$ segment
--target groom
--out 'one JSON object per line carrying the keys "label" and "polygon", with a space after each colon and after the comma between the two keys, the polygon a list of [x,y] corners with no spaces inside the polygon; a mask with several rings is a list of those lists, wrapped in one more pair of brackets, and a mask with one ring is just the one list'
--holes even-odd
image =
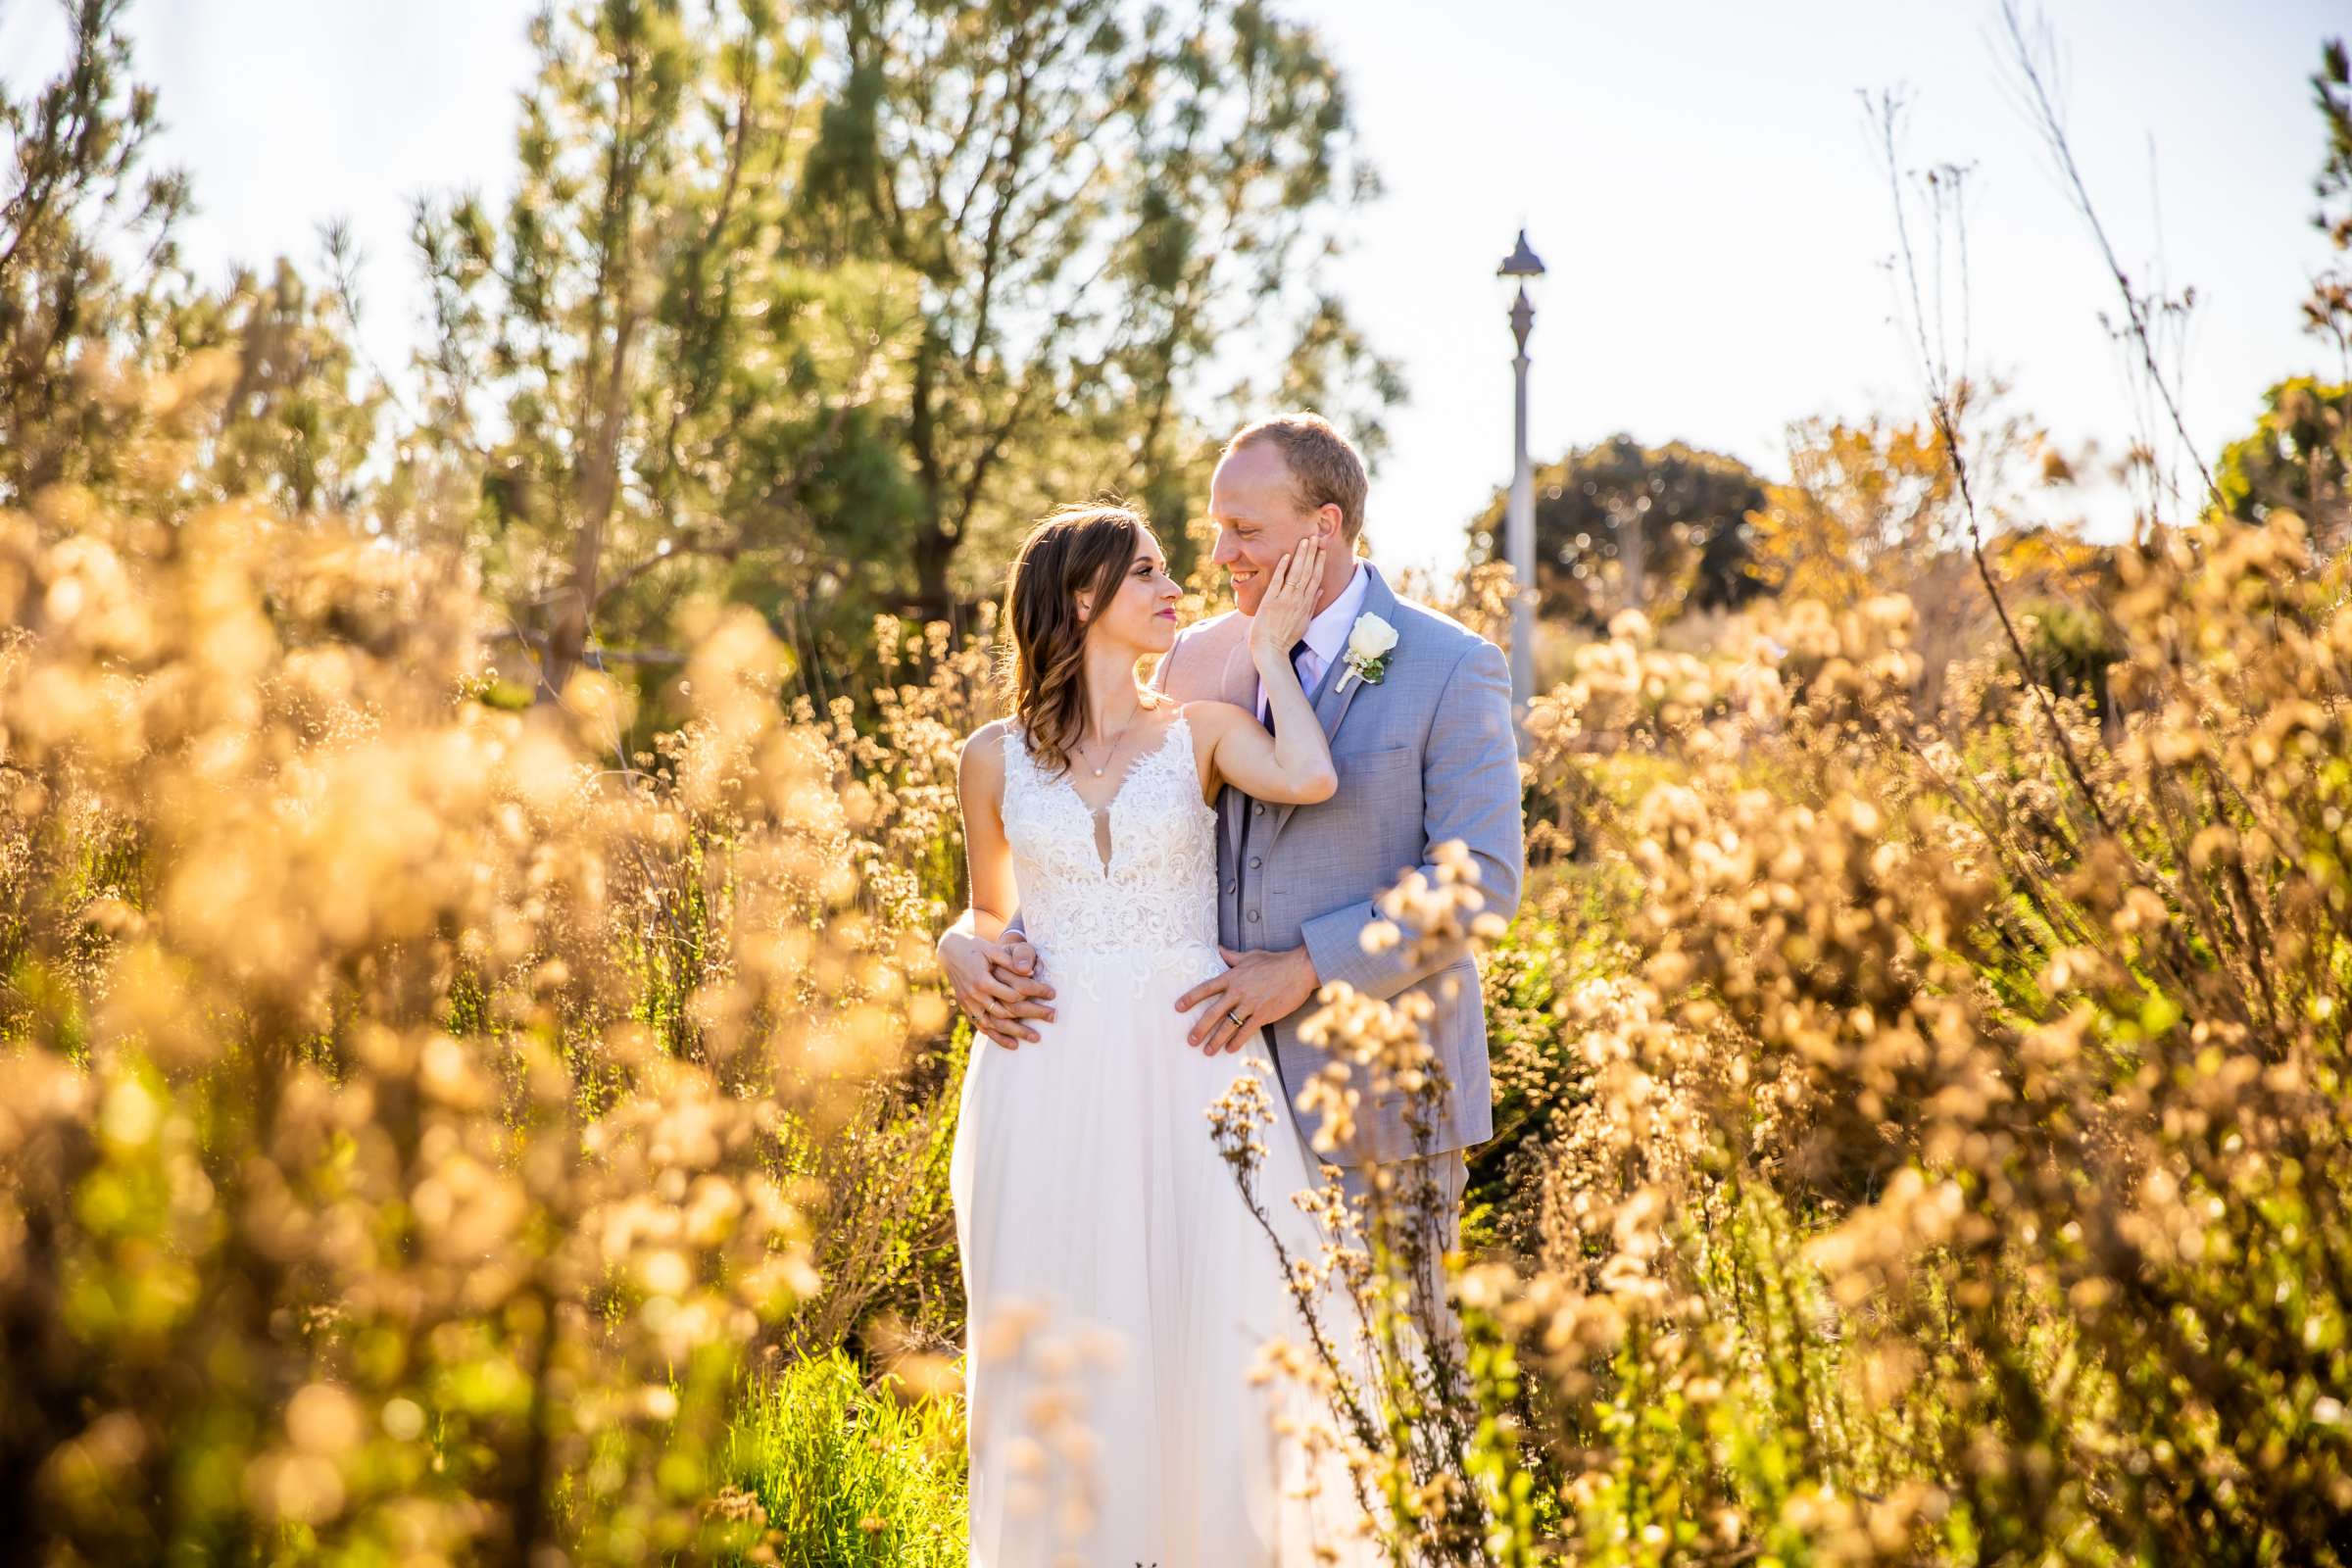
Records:
{"label": "groom", "polygon": [[[1190,1040],[1208,1052],[1237,1049],[1246,1028],[1263,1028],[1290,1100],[1326,1061],[1328,1053],[1298,1038],[1318,986],[1337,980],[1384,1001],[1419,985],[1436,1005],[1424,1033],[1450,1086],[1426,1152],[1415,1152],[1402,1093],[1367,1094],[1357,1111],[1358,1139],[1323,1156],[1340,1164],[1350,1199],[1365,1200],[1375,1162],[1427,1158],[1451,1237],[1466,1180],[1465,1151],[1492,1135],[1491,1083],[1476,963],[1459,946],[1415,957],[1415,931],[1379,954],[1365,952],[1360,935],[1380,915],[1372,901],[1416,864],[1435,880],[1435,847],[1461,839],[1479,869],[1487,910],[1508,919],[1518,903],[1523,867],[1521,794],[1506,663],[1500,650],[1446,616],[1396,596],[1376,566],[1355,555],[1368,493],[1364,466],[1351,444],[1320,416],[1294,414],[1250,424],[1230,439],[1212,479],[1209,513],[1218,530],[1212,559],[1229,571],[1238,609],[1184,631],[1158,666],[1153,684],[1180,700],[1221,699],[1267,713],[1247,650],[1248,627],[1277,563],[1310,535],[1331,546],[1314,616],[1293,657],[1332,749],[1340,788],[1327,803],[1292,808],[1252,801],[1228,788],[1220,799],[1219,930],[1231,968],[1178,1000],[1179,1009],[1197,1012]],[[1378,647],[1384,625],[1396,635],[1374,673],[1350,674],[1351,632],[1357,649]],[[1321,1117],[1294,1109],[1302,1136],[1312,1140]]]}
{"label": "groom", "polygon": [[[1177,1002],[1194,1018],[1190,1043],[1210,1053],[1238,1049],[1247,1029],[1263,1029],[1290,1102],[1329,1056],[1298,1036],[1320,984],[1342,981],[1384,1001],[1419,985],[1436,1006],[1424,1032],[1450,1086],[1427,1151],[1414,1151],[1402,1093],[1366,1094],[1357,1110],[1358,1142],[1330,1152],[1350,1197],[1361,1204],[1381,1161],[1412,1192],[1407,1159],[1429,1160],[1452,1246],[1466,1175],[1465,1151],[1492,1136],[1491,1086],[1482,998],[1475,962],[1460,946],[1415,956],[1415,931],[1376,955],[1360,944],[1377,897],[1416,864],[1434,879],[1436,847],[1460,839],[1479,868],[1486,910],[1509,919],[1519,900],[1523,868],[1521,795],[1506,662],[1497,647],[1431,609],[1396,598],[1375,565],[1355,554],[1368,493],[1364,466],[1351,444],[1321,416],[1299,414],[1259,420],[1231,437],[1212,478],[1209,508],[1218,532],[1212,559],[1229,570],[1238,609],[1185,630],[1161,661],[1152,683],[1181,701],[1219,699],[1267,714],[1247,646],[1249,625],[1278,563],[1309,535],[1330,546],[1310,626],[1292,654],[1332,749],[1339,790],[1321,805],[1287,807],[1253,801],[1228,787],[1219,800],[1219,935],[1231,968]],[[987,1033],[1006,1046],[1031,1037],[1020,1017],[1050,1015],[1047,977],[1002,968],[971,985],[948,962],[959,996]],[[1359,649],[1379,643],[1378,624],[1394,629],[1394,643],[1367,675],[1350,674],[1350,634],[1362,624]],[[1321,1116],[1293,1108],[1301,1135],[1312,1140]]]}

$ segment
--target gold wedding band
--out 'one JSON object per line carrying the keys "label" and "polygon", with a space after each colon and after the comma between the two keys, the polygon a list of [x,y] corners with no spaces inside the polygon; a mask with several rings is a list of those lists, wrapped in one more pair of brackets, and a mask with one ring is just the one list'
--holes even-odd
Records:
{"label": "gold wedding band", "polygon": [[1230,1021],[1238,1026],[1246,1026],[1248,1021],[1246,1017],[1236,1010],[1229,1008],[1227,1016]]}

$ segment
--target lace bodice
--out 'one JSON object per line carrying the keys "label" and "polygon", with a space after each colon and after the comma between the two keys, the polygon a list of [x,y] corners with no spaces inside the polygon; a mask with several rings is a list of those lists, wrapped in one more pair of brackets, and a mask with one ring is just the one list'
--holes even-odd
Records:
{"label": "lace bodice", "polygon": [[1012,858],[1023,927],[1033,945],[1048,958],[1104,955],[1142,960],[1181,953],[1190,960],[1216,944],[1216,813],[1201,799],[1189,720],[1180,712],[1155,748],[1134,760],[1106,808],[1110,857],[1107,868],[1098,849],[1094,814],[1066,775],[1050,774],[1031,757],[1016,728],[1007,725],[1004,747],[1005,780],[1002,815]]}

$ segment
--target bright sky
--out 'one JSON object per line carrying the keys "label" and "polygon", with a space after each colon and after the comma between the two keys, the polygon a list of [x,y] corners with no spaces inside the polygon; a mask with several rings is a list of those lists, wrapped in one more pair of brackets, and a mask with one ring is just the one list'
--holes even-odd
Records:
{"label": "bright sky", "polygon": [[[1426,564],[1458,559],[1464,522],[1509,475],[1511,348],[1493,272],[1521,223],[1552,271],[1534,334],[1533,445],[1538,462],[1617,431],[1718,448],[1777,474],[1790,418],[1917,407],[1883,261],[1894,245],[1887,196],[1855,92],[1902,85],[1914,99],[1907,162],[1973,162],[1972,296],[1977,368],[2002,373],[2062,439],[2119,448],[2132,433],[2119,361],[2098,320],[2113,292],[2002,81],[1991,0],[1894,5],[1879,0],[1659,0],[1638,6],[1556,0],[1286,0],[1290,13],[1314,20],[1350,77],[1361,134],[1388,186],[1335,277],[1377,343],[1403,361],[1413,389],[1370,501],[1371,539],[1385,560]],[[204,275],[283,253],[312,262],[320,220],[347,217],[368,255],[366,338],[379,362],[398,367],[417,326],[407,207],[416,192],[502,185],[512,162],[513,95],[527,79],[526,0],[430,0],[322,6],[316,0],[151,0],[133,9],[141,76],[161,88],[165,157],[192,170],[200,211],[185,245]],[[2208,454],[2247,426],[2262,389],[2284,374],[2330,368],[2297,326],[2297,305],[2326,249],[2307,221],[2322,145],[2307,84],[2324,36],[2352,30],[2336,0],[2054,0],[2047,14],[2068,49],[2068,110],[2078,155],[2128,268],[2163,263],[2202,300],[2188,354],[2187,419]],[[0,72],[18,82],[53,68],[62,36],[53,8],[0,2]],[[2112,496],[2090,504],[2102,532],[2121,515]]]}

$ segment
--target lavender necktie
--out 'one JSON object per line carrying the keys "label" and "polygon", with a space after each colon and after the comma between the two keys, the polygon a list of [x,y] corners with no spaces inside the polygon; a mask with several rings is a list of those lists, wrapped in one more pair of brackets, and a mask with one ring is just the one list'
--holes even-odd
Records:
{"label": "lavender necktie", "polygon": [[[1259,802],[1248,801],[1242,812],[1236,846],[1234,879],[1238,891],[1247,854],[1251,819],[1263,809]],[[1298,667],[1299,659],[1309,650],[1309,643],[1302,637],[1293,645],[1290,654],[1295,670]],[[1266,710],[1266,720],[1269,731],[1278,734],[1276,711],[1269,698]],[[1306,683],[1300,671],[1301,687],[1305,688]]]}
{"label": "lavender necktie", "polygon": [[[1295,643],[1290,651],[1290,659],[1296,672],[1299,674],[1302,689],[1306,689],[1310,698],[1312,694],[1300,665],[1300,658],[1309,651],[1310,644],[1303,637]],[[1266,719],[1269,730],[1278,734],[1276,713],[1269,696],[1267,701]]]}

